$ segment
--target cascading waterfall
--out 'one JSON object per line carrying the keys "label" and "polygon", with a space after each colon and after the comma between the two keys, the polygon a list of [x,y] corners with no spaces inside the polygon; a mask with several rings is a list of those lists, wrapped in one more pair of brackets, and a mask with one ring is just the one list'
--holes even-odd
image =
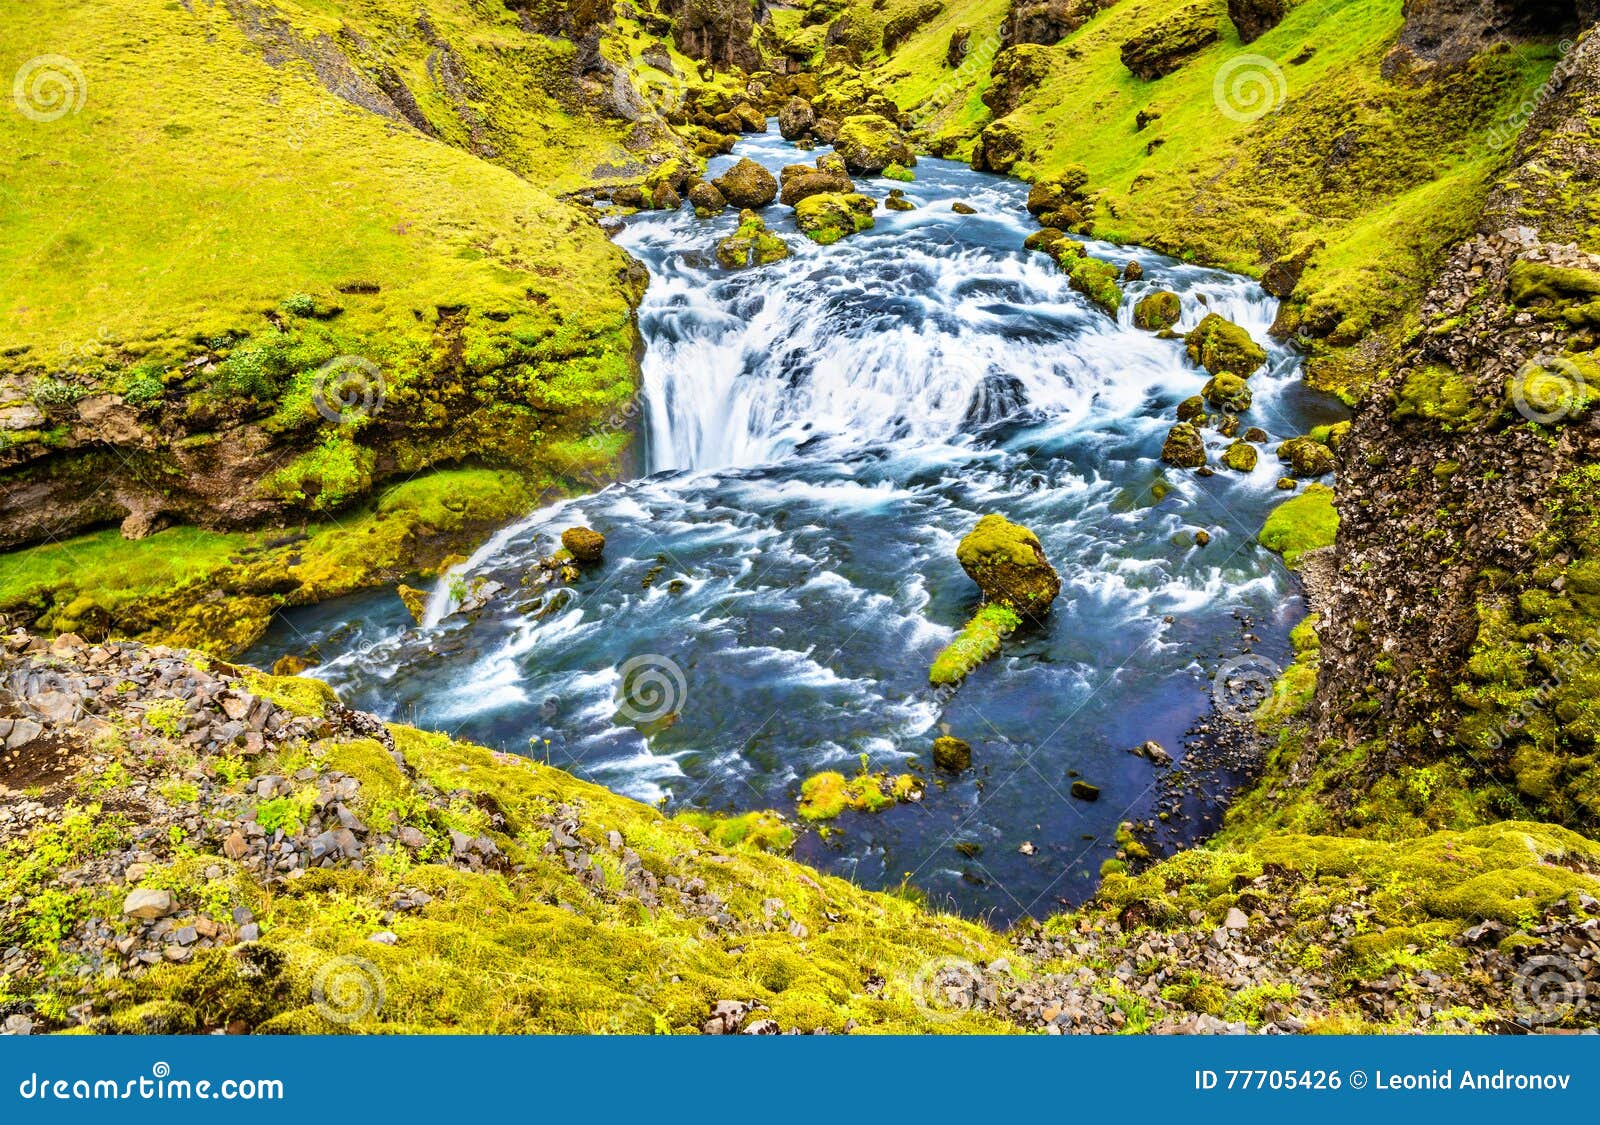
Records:
{"label": "cascading waterfall", "polygon": [[[799,236],[783,207],[763,214],[795,253],[773,266],[726,272],[711,254],[736,217],[698,220],[689,209],[636,216],[618,240],[648,265],[652,280],[640,313],[651,474],[546,508],[500,531],[434,590],[424,628],[415,627],[389,592],[293,612],[256,653],[257,660],[315,645],[325,662],[316,670],[353,703],[512,750],[525,750],[635,797],[713,809],[792,808],[799,780],[820,769],[909,768],[944,726],[974,744],[976,768],[912,806],[848,820],[831,843],[803,835],[801,857],[874,886],[913,880],[969,909],[1011,918],[1091,887],[1120,821],[1152,813],[1151,767],[1124,751],[1150,737],[1177,751],[1189,724],[1205,712],[1208,670],[1239,647],[1241,615],[1280,656],[1293,615],[1291,582],[1276,559],[1253,545],[1280,470],[1268,446],[1253,474],[1165,472],[1156,458],[1175,405],[1205,383],[1174,341],[1132,327],[1133,301],[1156,287],[1181,294],[1185,329],[1213,310],[1248,329],[1270,352],[1246,421],[1280,440],[1339,415],[1301,385],[1296,357],[1266,337],[1276,305],[1254,282],[1133,248],[1088,243],[1091,254],[1145,267],[1116,320],[1086,303],[1047,257],[1020,250],[1030,230],[1023,185],[924,160],[916,183],[863,182],[868,195],[902,185],[919,210],[877,214],[877,227],[824,249]],[[1021,633],[948,700],[928,690],[927,665],[972,609],[976,592],[953,558],[959,537],[986,511],[1000,511],[1034,528],[1065,583],[1047,627]],[[520,578],[575,523],[600,529],[608,538],[606,565],[559,593],[526,594]],[[619,669],[643,658],[665,661],[670,709],[645,715],[618,706]],[[465,578],[503,583],[506,592],[471,614],[453,613],[452,587]],[[807,156],[773,136],[737,147],[773,170]],[[1092,778],[1104,795],[1094,806],[1064,798],[1072,774]],[[981,846],[980,861],[951,850],[953,840]],[[971,218],[951,212],[956,199],[979,209]]]}

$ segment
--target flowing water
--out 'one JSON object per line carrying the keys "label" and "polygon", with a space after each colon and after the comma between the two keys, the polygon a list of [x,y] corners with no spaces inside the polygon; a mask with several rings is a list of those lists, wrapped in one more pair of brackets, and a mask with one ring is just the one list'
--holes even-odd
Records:
{"label": "flowing water", "polygon": [[[795,252],[787,261],[742,272],[719,269],[712,251],[737,218],[643,212],[618,237],[650,270],[643,310],[647,476],[542,509],[500,532],[436,590],[427,627],[417,627],[389,590],[286,613],[250,658],[314,650],[325,660],[315,671],[354,705],[508,750],[531,753],[621,793],[674,808],[793,810],[800,781],[821,769],[922,769],[942,728],[973,743],[974,769],[928,787],[925,799],[874,815],[846,813],[829,835],[802,835],[798,857],[873,887],[911,882],[939,901],[1004,920],[1078,901],[1094,886],[1120,820],[1152,815],[1154,768],[1125,751],[1150,737],[1181,754],[1184,732],[1207,711],[1210,674],[1243,645],[1241,619],[1251,619],[1256,651],[1281,658],[1299,609],[1290,576],[1253,538],[1280,493],[1270,444],[1253,474],[1165,472],[1157,457],[1176,404],[1204,384],[1181,347],[1131,326],[1133,300],[1154,287],[1183,295],[1185,329],[1213,310],[1247,328],[1271,353],[1246,420],[1279,440],[1341,415],[1300,383],[1297,358],[1266,336],[1276,305],[1254,282],[1132,248],[1089,242],[1091,254],[1144,265],[1118,322],[1086,303],[1046,256],[1024,252],[1026,185],[925,159],[913,184],[867,179],[860,188],[878,199],[900,185],[919,210],[877,213],[877,227],[824,249],[797,234],[786,207],[763,213]],[[976,590],[954,559],[958,539],[986,512],[1000,512],[1036,530],[1064,585],[1047,625],[1020,633],[952,695],[929,689],[927,667],[976,606]],[[518,581],[576,523],[606,534],[606,565],[586,573],[556,609],[536,618]],[[473,614],[447,613],[463,580],[503,582],[508,592]],[[812,157],[769,135],[736,149],[773,169]],[[1066,796],[1075,775],[1102,787],[1096,804]]]}

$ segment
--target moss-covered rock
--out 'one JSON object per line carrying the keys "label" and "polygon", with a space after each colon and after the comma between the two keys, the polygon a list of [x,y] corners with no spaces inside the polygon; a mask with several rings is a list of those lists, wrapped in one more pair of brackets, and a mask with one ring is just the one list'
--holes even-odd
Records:
{"label": "moss-covered rock", "polygon": [[1167,290],[1159,290],[1143,296],[1134,307],[1134,321],[1137,326],[1148,331],[1159,331],[1171,328],[1180,319],[1182,311],[1181,300],[1177,294]]}
{"label": "moss-covered rock", "polygon": [[1316,477],[1332,472],[1335,467],[1334,455],[1327,447],[1307,435],[1291,439],[1279,445],[1276,452],[1278,457],[1290,466],[1295,475],[1301,477]]}
{"label": "moss-covered rock", "polygon": [[735,165],[711,182],[730,205],[743,209],[762,208],[777,199],[778,185],[776,178],[763,166],[748,158],[741,158]]}
{"label": "moss-covered rock", "polygon": [[915,173],[910,169],[896,163],[890,165],[883,170],[882,175],[886,178],[902,182],[914,182],[916,178]]}
{"label": "moss-covered rock", "polygon": [[813,129],[816,123],[816,114],[810,102],[798,96],[789,98],[779,110],[778,115],[779,130],[784,139],[793,141],[801,139]]}
{"label": "moss-covered rock", "polygon": [[1227,372],[1247,378],[1266,363],[1266,351],[1252,339],[1247,331],[1213,312],[1207,316],[1185,336],[1186,351],[1191,361],[1214,375]]}
{"label": "moss-covered rock", "polygon": [[801,818],[811,822],[833,820],[848,810],[867,813],[882,812],[898,803],[920,801],[923,795],[923,782],[912,775],[863,772],[849,779],[837,771],[826,771],[809,777],[802,785],[798,813]]}
{"label": "moss-covered rock", "polygon": [[764,221],[753,211],[746,210],[741,213],[739,225],[734,232],[717,242],[716,256],[719,263],[726,268],[735,269],[768,264],[789,257],[791,252],[787,243],[779,236],[769,231]]}
{"label": "moss-covered rock", "polygon": [[1229,469],[1244,473],[1253,472],[1258,461],[1258,452],[1254,446],[1244,441],[1235,441],[1224,449],[1220,458],[1222,464]]}
{"label": "moss-covered rock", "polygon": [[970,744],[963,740],[952,736],[942,736],[935,739],[933,746],[933,760],[936,768],[952,773],[960,773],[971,766],[972,750]]}
{"label": "moss-covered rock", "polygon": [[960,634],[938,654],[930,668],[929,680],[934,686],[958,685],[975,667],[998,653],[1004,639],[1021,625],[1021,617],[1005,605],[991,604],[983,607],[965,624]]}
{"label": "moss-covered rock", "polygon": [[796,224],[802,232],[820,245],[830,245],[845,237],[874,226],[873,212],[876,207],[875,200],[857,193],[845,194],[829,192],[807,196],[795,205]]}
{"label": "moss-covered rock", "polygon": [[1121,62],[1137,77],[1147,81],[1170,75],[1192,56],[1220,38],[1218,6],[1210,0],[1200,0],[1174,12],[1160,16],[1124,43],[1120,51]]}
{"label": "moss-covered rock", "polygon": [[813,166],[791,165],[782,168],[780,201],[786,206],[796,206],[800,201],[813,195],[828,193],[851,194],[855,192],[855,186],[842,160],[837,154],[829,153],[818,157]]}
{"label": "moss-covered rock", "polygon": [[997,514],[990,514],[983,517],[958,545],[957,558],[964,570],[980,588],[987,603],[1004,607],[1025,617],[1044,618],[1060,589],[1060,579],[1045,557],[1039,539],[1032,531]]}
{"label": "moss-covered rock", "polygon": [[697,215],[703,218],[719,214],[727,208],[728,202],[721,192],[714,184],[703,180],[694,184],[689,190],[688,199],[695,209]]}
{"label": "moss-covered rock", "polygon": [[901,189],[891,189],[883,204],[888,210],[900,212],[912,211],[917,209],[917,205],[908,198]]}
{"label": "moss-covered rock", "polygon": [[1228,14],[1242,41],[1247,44],[1252,42],[1278,25],[1289,10],[1290,0],[1228,0]]}
{"label": "moss-covered rock", "polygon": [[832,144],[852,175],[877,175],[893,164],[908,168],[916,165],[916,156],[909,143],[894,123],[876,113],[851,115],[843,120]]}
{"label": "moss-covered rock", "polygon": [[[1112,263],[1084,255],[1063,255],[1057,259],[1068,272],[1072,288],[1088,297],[1091,301],[1109,315],[1115,317],[1120,309],[1123,297],[1120,281],[1120,270]],[[1064,240],[1055,244],[1058,248],[1067,245]]]}
{"label": "moss-covered rock", "polygon": [[1337,534],[1339,519],[1334,503],[1334,491],[1324,485],[1311,484],[1301,493],[1281,504],[1269,514],[1258,537],[1262,545],[1283,555],[1286,564],[1292,568],[1296,566],[1302,553],[1331,545]]}
{"label": "moss-covered rock", "polygon": [[1206,404],[1204,398],[1200,395],[1193,395],[1180,402],[1176,410],[1176,416],[1179,422],[1194,422],[1198,419],[1203,421],[1206,415]]}
{"label": "moss-covered rock", "polygon": [[1203,438],[1197,427],[1190,422],[1179,422],[1170,429],[1162,447],[1161,459],[1165,462],[1179,468],[1198,468],[1206,464],[1206,454]]}
{"label": "moss-covered rock", "polygon": [[602,562],[606,543],[604,535],[590,528],[582,526],[575,526],[564,530],[561,534],[561,543],[577,562],[585,564],[597,564]]}
{"label": "moss-covered rock", "polygon": [[1209,379],[1202,389],[1202,398],[1213,407],[1234,414],[1248,410],[1254,398],[1249,385],[1245,379],[1225,371]]}

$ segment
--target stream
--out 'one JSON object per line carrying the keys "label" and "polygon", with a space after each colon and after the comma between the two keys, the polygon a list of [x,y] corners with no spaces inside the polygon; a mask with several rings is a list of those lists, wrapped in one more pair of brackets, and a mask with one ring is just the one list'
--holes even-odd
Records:
{"label": "stream", "polygon": [[[263,665],[286,653],[317,653],[323,677],[353,706],[543,760],[665,810],[794,810],[800,782],[820,769],[926,771],[925,798],[875,814],[844,813],[826,834],[801,833],[796,857],[872,888],[912,883],[937,904],[1001,922],[1053,912],[1091,893],[1120,821],[1154,816],[1158,770],[1127,750],[1151,738],[1181,757],[1187,732],[1208,714],[1210,679],[1220,661],[1248,649],[1280,663],[1301,610],[1291,575],[1254,537],[1280,493],[1276,442],[1344,416],[1340,406],[1303,386],[1296,354],[1267,337],[1277,303],[1252,281],[1134,248],[1087,242],[1091,255],[1143,264],[1117,322],[1088,303],[1045,255],[1025,252],[1027,185],[924,158],[913,184],[860,178],[859,189],[879,200],[899,186],[919,209],[877,213],[875,228],[821,248],[796,232],[788,207],[762,212],[794,256],[771,266],[727,272],[712,255],[738,217],[643,211],[617,238],[652,275],[644,306],[644,476],[544,508],[499,532],[434,593],[427,627],[416,626],[391,589],[285,612],[247,659]],[[1132,327],[1134,301],[1153,287],[1183,296],[1182,331],[1213,310],[1246,328],[1270,353],[1244,421],[1271,434],[1253,473],[1168,471],[1157,458],[1178,401],[1199,392],[1207,376],[1187,363],[1182,344]],[[977,590],[955,561],[958,539],[989,511],[1032,527],[1064,583],[1046,626],[1021,631],[951,695],[928,687],[928,665],[977,606]],[[605,534],[607,559],[534,617],[518,581],[578,523]],[[814,158],[771,133],[742,141],[708,176],[746,155],[773,169]],[[944,729],[972,743],[974,768],[955,778],[933,777],[930,743]],[[453,590],[478,579],[509,589],[474,614],[449,613]],[[1074,776],[1101,788],[1094,803],[1067,796]],[[1213,461],[1225,440],[1207,430]]]}

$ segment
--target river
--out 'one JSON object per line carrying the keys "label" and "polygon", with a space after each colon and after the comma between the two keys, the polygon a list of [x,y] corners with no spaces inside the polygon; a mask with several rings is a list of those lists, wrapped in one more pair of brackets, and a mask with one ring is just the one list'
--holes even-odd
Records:
{"label": "river", "polygon": [[[926,769],[932,740],[944,728],[974,745],[974,769],[929,787],[923,800],[876,814],[845,813],[827,834],[803,833],[797,857],[875,888],[910,882],[938,903],[999,921],[1049,913],[1092,892],[1120,821],[1154,815],[1156,770],[1127,749],[1152,738],[1181,756],[1185,732],[1207,713],[1209,680],[1219,662],[1247,648],[1280,661],[1301,608],[1289,573],[1253,539],[1279,493],[1275,442],[1343,416],[1339,406],[1304,387],[1296,354],[1267,337],[1276,303],[1253,281],[1136,249],[1089,241],[1091,254],[1145,267],[1116,321],[1073,292],[1050,258],[1020,248],[1032,229],[1024,184],[924,158],[914,183],[858,181],[876,199],[901,186],[918,210],[877,213],[875,227],[826,248],[810,243],[777,204],[763,214],[795,253],[772,266],[727,272],[712,255],[737,218],[645,211],[617,239],[651,271],[644,307],[644,476],[544,508],[500,532],[436,590],[430,626],[417,627],[390,590],[284,613],[249,660],[316,650],[322,676],[353,706],[539,758],[664,809],[793,810],[800,781],[820,769]],[[1181,344],[1132,327],[1133,301],[1153,287],[1181,294],[1185,329],[1213,310],[1246,328],[1270,353],[1245,422],[1272,435],[1253,474],[1166,470],[1157,457],[1176,405],[1205,383]],[[975,608],[977,591],[954,560],[958,539],[989,511],[1032,527],[1064,582],[1047,626],[1020,633],[952,695],[928,687],[928,665]],[[606,534],[606,561],[535,617],[517,582],[576,523]],[[746,155],[773,169],[813,157],[771,134],[744,140],[708,174]],[[510,588],[475,614],[449,613],[452,589],[481,578]],[[1067,796],[1074,776],[1101,787],[1093,804]],[[622,668],[648,674],[623,688]]]}

